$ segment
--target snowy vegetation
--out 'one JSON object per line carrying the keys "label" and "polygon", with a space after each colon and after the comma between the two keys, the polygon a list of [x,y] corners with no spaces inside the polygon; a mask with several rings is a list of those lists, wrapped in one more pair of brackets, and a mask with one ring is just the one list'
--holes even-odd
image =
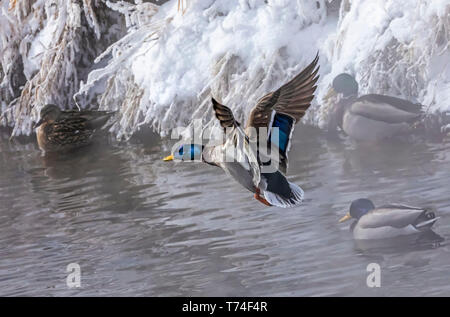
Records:
{"label": "snowy vegetation", "polygon": [[361,0],[265,0],[187,0],[184,14],[178,10],[177,0],[168,1],[160,6],[141,1],[73,0],[20,0],[14,1],[0,0],[0,37],[1,63],[0,68],[2,125],[14,126],[13,135],[30,134],[40,108],[46,103],[53,102],[64,108],[96,108],[119,111],[118,119],[110,131],[119,138],[128,138],[142,126],[147,125],[164,135],[179,126],[186,126],[195,119],[214,124],[210,103],[211,95],[231,107],[241,121],[245,121],[248,111],[261,96],[278,87],[309,63],[319,50],[321,74],[317,96],[306,120],[325,128],[332,100],[324,98],[335,75],[344,71],[356,75],[362,93],[384,93],[423,103],[429,114],[450,109],[450,52],[449,48],[450,26],[450,0],[410,0],[406,1],[386,0],[365,1]]}
{"label": "snowy vegetation", "polygon": [[1,53],[0,76],[0,90],[2,117],[1,124],[13,127],[13,135],[30,134],[32,130],[32,121],[37,119],[41,107],[50,102],[58,105],[62,108],[71,108],[75,106],[73,96],[78,90],[82,79],[87,77],[88,72],[92,70],[94,59],[110,45],[119,39],[125,31],[122,15],[108,9],[104,2],[93,0],[74,1],[60,0],[15,0],[10,1],[0,0],[0,49]]}

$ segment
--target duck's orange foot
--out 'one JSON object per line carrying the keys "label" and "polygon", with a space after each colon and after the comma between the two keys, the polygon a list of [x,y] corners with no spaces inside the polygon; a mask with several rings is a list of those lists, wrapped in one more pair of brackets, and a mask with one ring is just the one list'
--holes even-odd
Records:
{"label": "duck's orange foot", "polygon": [[260,192],[258,188],[255,194],[254,193],[254,198],[260,202],[267,206],[272,206],[266,199],[260,196]]}

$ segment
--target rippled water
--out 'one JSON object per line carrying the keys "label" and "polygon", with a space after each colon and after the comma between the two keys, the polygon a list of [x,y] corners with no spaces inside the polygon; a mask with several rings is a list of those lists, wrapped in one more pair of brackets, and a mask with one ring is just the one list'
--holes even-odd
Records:
{"label": "rippled water", "polygon": [[[379,295],[411,295],[415,296],[450,295],[450,181],[450,144],[423,142],[391,141],[382,145],[360,145],[342,140],[328,140],[318,129],[298,126],[290,157],[289,177],[306,191],[306,200],[302,206],[292,209],[268,208],[253,199],[252,195],[216,168],[198,163],[168,163],[160,160],[171,148],[157,139],[144,143],[131,143],[97,146],[69,156],[43,157],[34,143],[9,142],[4,135],[0,143],[0,295],[73,295],[226,296]],[[337,220],[346,212],[351,200],[367,196],[377,204],[396,202],[435,207],[441,218],[433,230],[444,240],[410,238],[405,241],[385,241],[372,246],[354,242],[346,224],[338,224]],[[81,266],[81,288],[69,289],[66,285],[66,266],[73,261]],[[381,265],[381,288],[366,287],[367,265],[373,262]]]}

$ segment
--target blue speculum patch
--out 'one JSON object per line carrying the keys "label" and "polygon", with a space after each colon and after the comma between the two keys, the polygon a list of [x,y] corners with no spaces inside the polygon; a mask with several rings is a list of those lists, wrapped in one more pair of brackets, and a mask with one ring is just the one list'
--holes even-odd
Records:
{"label": "blue speculum patch", "polygon": [[[280,151],[284,154],[286,153],[287,147],[289,143],[289,139],[293,124],[294,124],[294,119],[290,116],[277,113],[274,117],[272,128],[278,128],[279,132],[278,140],[273,140],[273,143],[279,147]],[[272,142],[272,133],[271,133],[269,142]]]}

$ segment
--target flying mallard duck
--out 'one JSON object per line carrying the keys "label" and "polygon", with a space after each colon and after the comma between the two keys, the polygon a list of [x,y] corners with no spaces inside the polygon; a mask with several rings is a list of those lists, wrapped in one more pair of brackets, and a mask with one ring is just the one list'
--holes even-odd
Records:
{"label": "flying mallard duck", "polygon": [[336,93],[343,94],[335,106],[333,112],[330,124],[330,130],[334,130],[339,126],[347,135],[356,140],[365,141],[378,141],[395,135],[402,132],[408,131],[422,116],[422,105],[413,103],[409,101],[402,99],[385,95],[373,94],[364,95],[358,97],[358,84],[354,78],[349,74],[343,73],[334,78],[328,97]]}
{"label": "flying mallard duck", "polygon": [[432,211],[422,208],[396,204],[386,205],[376,208],[372,201],[368,199],[358,199],[353,201],[350,207],[350,211],[343,217],[339,221],[340,223],[353,218],[357,220],[351,225],[351,230],[355,239],[377,239],[390,238],[424,232],[430,230],[433,224],[439,219]]}
{"label": "flying mallard duck", "polygon": [[56,105],[48,104],[41,109],[40,114],[40,119],[35,125],[38,144],[41,150],[48,152],[65,151],[70,150],[90,144],[92,138],[98,129],[104,126],[114,112],[98,111],[62,111]]}
{"label": "flying mallard duck", "polygon": [[[185,160],[193,160],[201,155],[203,162],[220,167],[243,186],[255,194],[254,198],[268,206],[289,207],[297,205],[303,200],[304,192],[300,187],[288,181],[284,175],[287,169],[289,148],[293,130],[295,125],[304,115],[314,97],[315,85],[318,79],[318,54],[312,63],[290,81],[277,90],[270,93],[261,98],[251,111],[247,125],[244,132],[239,122],[235,120],[232,110],[212,98],[213,107],[217,118],[223,128],[227,130],[226,139],[223,144],[214,146],[191,144],[182,145],[171,155],[163,160],[170,161],[174,159]],[[260,145],[252,147],[249,143],[255,140],[259,140],[260,131],[265,131],[265,136],[269,135],[267,142],[272,145],[272,151],[277,147],[279,156],[275,169],[269,172],[265,170],[261,158]],[[274,128],[278,128],[278,139],[271,140],[272,134],[276,135]],[[236,157],[243,159],[228,158],[229,153],[236,153]]]}

